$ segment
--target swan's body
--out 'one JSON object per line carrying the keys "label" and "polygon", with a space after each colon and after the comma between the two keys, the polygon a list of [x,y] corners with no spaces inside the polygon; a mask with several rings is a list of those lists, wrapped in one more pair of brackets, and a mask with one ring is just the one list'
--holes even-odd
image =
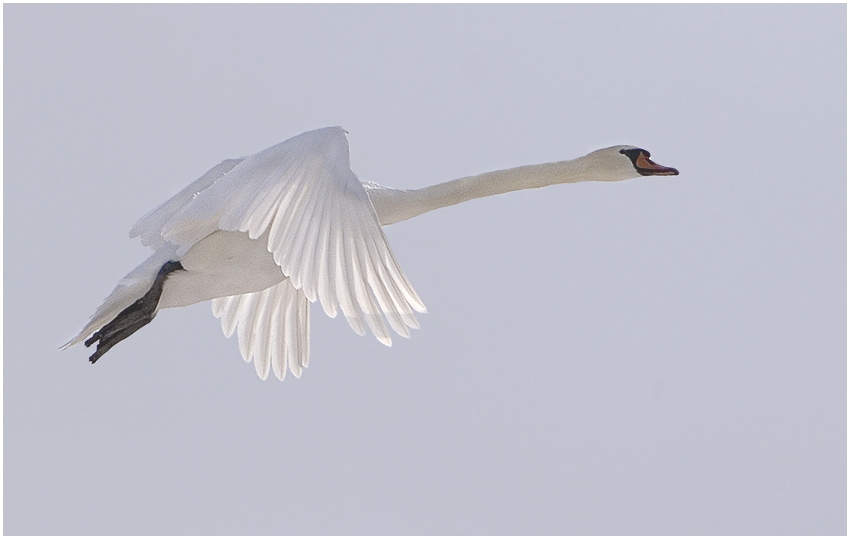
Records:
{"label": "swan's body", "polygon": [[[85,345],[101,340],[92,362],[112,346],[151,320],[159,308],[179,307],[210,299],[227,337],[238,329],[240,351],[247,362],[253,358],[258,375],[265,380],[271,367],[281,380],[288,369],[297,377],[309,361],[309,302],[320,301],[326,313],[333,318],[341,310],[354,330],[364,335],[366,325],[384,345],[391,342],[382,314],[397,333],[408,338],[410,329],[419,327],[413,312],[425,312],[425,308],[392,254],[381,227],[471,199],[517,190],[582,181],[618,181],[645,175],[677,175],[677,170],[650,162],[648,152],[631,146],[618,146],[597,151],[575,160],[516,168],[464,178],[418,190],[401,191],[359,181],[350,169],[346,131],[336,127],[307,132],[246,158],[225,161],[138,221],[130,232],[155,251],[152,256],[122,279],[80,334],[64,346],[72,346],[94,334]],[[156,302],[150,299],[154,290],[161,294]]]}

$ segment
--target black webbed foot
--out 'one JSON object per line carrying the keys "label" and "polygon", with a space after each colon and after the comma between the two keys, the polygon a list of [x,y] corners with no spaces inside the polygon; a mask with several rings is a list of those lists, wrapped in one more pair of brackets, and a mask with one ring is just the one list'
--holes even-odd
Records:
{"label": "black webbed foot", "polygon": [[179,261],[169,261],[163,265],[159,271],[151,288],[144,296],[122,311],[112,320],[95,333],[84,343],[87,348],[98,341],[97,350],[90,356],[89,361],[93,364],[103,355],[116,344],[125,339],[153,320],[157,313],[157,306],[162,293],[164,283],[169,274],[178,270],[184,270]]}

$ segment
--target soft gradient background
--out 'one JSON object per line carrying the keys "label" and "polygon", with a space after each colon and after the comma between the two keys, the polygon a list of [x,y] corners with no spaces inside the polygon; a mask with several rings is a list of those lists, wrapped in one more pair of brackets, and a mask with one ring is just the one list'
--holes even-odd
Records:
{"label": "soft gradient background", "polygon": [[[61,6],[5,5],[4,10],[4,421],[4,533],[28,534],[845,534],[846,524],[846,6]],[[92,367],[82,346],[60,353],[56,348],[76,333],[118,280],[148,254],[127,232],[136,219],[225,158],[246,155],[312,128],[338,124],[348,129],[353,169],[362,179],[407,189],[494,169],[577,157],[599,147],[623,143],[643,146],[682,175],[609,184],[566,185],[478,200],[387,228],[394,252],[429,309],[413,337],[388,348],[313,309],[312,364],[301,380],[261,382],[204,304],[167,311]]]}

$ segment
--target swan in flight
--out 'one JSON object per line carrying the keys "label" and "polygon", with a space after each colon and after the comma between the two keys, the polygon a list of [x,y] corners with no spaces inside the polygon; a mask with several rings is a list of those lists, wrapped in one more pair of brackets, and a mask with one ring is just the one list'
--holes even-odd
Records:
{"label": "swan in flight", "polygon": [[419,328],[414,312],[427,312],[394,256],[381,227],[472,199],[518,190],[585,181],[618,181],[648,175],[678,175],[677,169],[654,164],[648,151],[632,146],[619,146],[598,150],[578,159],[520,167],[467,177],[417,190],[397,190],[358,180],[350,168],[347,132],[337,126],[306,132],[248,157],[226,160],[140,219],[129,233],[155,252],[121,280],[80,333],[62,347],[98,344],[90,359],[93,364],[112,347],[154,319],[159,309],[185,306],[209,299],[227,337],[237,332],[241,355],[247,363],[253,359],[259,377],[266,380],[270,367],[282,381],[288,368],[297,378],[309,362],[309,303],[318,300],[331,318],[341,311],[355,332],[364,336],[367,327],[382,344],[392,344],[384,318],[396,333],[409,338],[411,328]]}

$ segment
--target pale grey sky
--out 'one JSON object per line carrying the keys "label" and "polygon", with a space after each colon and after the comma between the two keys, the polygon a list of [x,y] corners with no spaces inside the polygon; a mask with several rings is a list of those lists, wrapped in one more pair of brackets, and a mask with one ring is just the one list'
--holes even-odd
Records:
{"label": "pale grey sky", "polygon": [[[4,533],[23,534],[845,534],[846,526],[846,14],[845,5],[247,6],[4,5]],[[167,312],[91,366],[82,347],[58,353],[123,275],[148,255],[127,233],[136,219],[225,158],[249,154],[310,129],[332,125],[348,129],[353,170],[364,180],[407,189],[505,167],[573,158],[614,143],[639,145],[682,174],[609,184],[564,185],[473,201],[386,228],[393,251],[429,310],[412,337],[387,348],[313,307],[312,363],[301,380],[263,381],[241,360],[235,338],[225,339],[207,303]]]}

